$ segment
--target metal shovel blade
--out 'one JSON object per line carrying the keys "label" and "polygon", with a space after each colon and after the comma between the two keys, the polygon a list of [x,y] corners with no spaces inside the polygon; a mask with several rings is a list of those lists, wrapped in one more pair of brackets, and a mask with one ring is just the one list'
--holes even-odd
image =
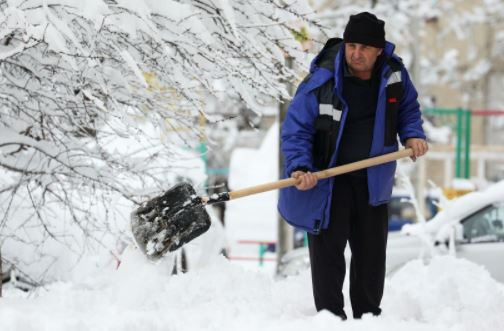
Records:
{"label": "metal shovel blade", "polygon": [[179,183],[167,191],[162,195],[154,198],[146,202],[131,214],[131,225],[134,238],[138,246],[149,259],[154,261],[159,259],[170,251],[174,251],[186,243],[199,236],[208,230],[211,223],[210,218],[200,198],[198,198],[192,186],[187,183]]}

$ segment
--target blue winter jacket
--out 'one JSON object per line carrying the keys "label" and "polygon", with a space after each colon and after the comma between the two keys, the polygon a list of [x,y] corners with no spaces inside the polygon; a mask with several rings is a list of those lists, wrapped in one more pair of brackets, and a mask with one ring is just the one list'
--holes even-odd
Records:
{"label": "blue winter jacket", "polygon": [[[339,129],[335,135],[333,143],[334,149],[328,161],[326,169],[336,165],[339,145],[348,111],[347,105],[342,96],[343,68],[344,64],[344,43],[331,38],[318,56],[312,61],[309,76],[300,84],[290,105],[281,132],[281,148],[285,161],[284,178],[289,177],[294,170],[305,169],[313,172],[321,170],[315,166],[313,148],[316,130],[315,123],[322,114],[328,114],[327,104],[319,104],[319,95],[317,91],[330,80],[334,80],[333,94],[341,101],[341,111],[332,108],[332,119],[338,122]],[[369,157],[374,157],[398,150],[397,133],[403,145],[408,138],[425,138],[419,106],[417,99],[418,95],[400,59],[393,53],[395,46],[387,41],[383,52],[387,58],[400,64],[397,72],[393,73],[389,60],[381,66],[380,81],[372,143]],[[326,229],[329,224],[334,178],[319,181],[315,188],[302,192],[294,187],[280,189],[278,209],[285,221],[297,228],[316,234],[322,229]],[[367,168],[369,197],[369,203],[374,206],[388,202],[391,196],[396,166],[396,161]],[[390,117],[386,119],[387,101],[386,88],[398,83],[402,84],[403,92],[401,98],[397,102],[398,107],[393,118],[395,130],[391,139],[384,130]],[[326,61],[329,56],[332,66],[319,66],[321,62]]]}

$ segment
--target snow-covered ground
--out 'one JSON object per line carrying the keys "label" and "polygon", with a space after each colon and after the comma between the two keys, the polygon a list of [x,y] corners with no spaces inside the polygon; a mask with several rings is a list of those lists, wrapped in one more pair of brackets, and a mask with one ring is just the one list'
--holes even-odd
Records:
{"label": "snow-covered ground", "polygon": [[[325,311],[316,313],[313,303],[310,274],[308,270],[287,279],[276,279],[273,274],[274,264],[269,261],[261,268],[255,260],[246,264],[242,261],[228,260],[218,254],[222,238],[222,228],[216,223],[209,232],[188,244],[190,270],[187,274],[171,275],[173,256],[167,256],[159,264],[151,264],[131,245],[120,258],[122,262],[117,270],[115,260],[101,267],[86,268],[86,273],[65,282],[56,282],[27,294],[8,286],[0,303],[0,330],[44,331],[75,330],[168,330],[172,331],[205,330],[238,330],[242,331],[273,330],[360,330],[365,329],[381,331],[412,330],[504,330],[504,285],[496,282],[482,266],[448,256],[435,256],[427,266],[420,260],[412,261],[387,279],[382,305],[383,313],[380,317],[366,316],[361,320],[342,321]],[[266,193],[252,197],[229,202],[228,209],[231,216],[226,230],[228,235],[227,241],[232,253],[237,252],[239,239],[274,240],[275,222],[275,200]],[[262,182],[272,180],[273,172],[268,173],[269,165],[275,162],[269,153],[273,153],[270,142],[276,140],[275,127],[266,137],[265,142],[258,151],[248,151],[254,162],[240,163],[248,158],[236,157],[232,169],[256,169]],[[261,183],[250,180],[235,183],[237,188]],[[351,309],[347,298],[346,306],[347,314],[351,317]],[[247,178],[247,173],[241,173],[241,178]],[[349,285],[345,282],[345,294]]]}
{"label": "snow-covered ground", "polygon": [[172,331],[203,330],[238,330],[242,331],[273,330],[361,330],[366,329],[379,331],[410,330],[504,330],[504,287],[493,280],[484,269],[469,262],[448,257],[436,257],[429,266],[424,265],[419,261],[412,261],[387,281],[383,303],[383,315],[379,317],[366,316],[361,320],[349,320],[342,322],[328,312],[316,313],[312,303],[310,277],[308,272],[283,280],[275,280],[264,273],[252,272],[221,257],[215,258],[211,264],[180,275],[169,276],[170,265],[166,262],[156,265],[149,264],[136,250],[128,250],[119,269],[110,268],[79,283],[55,283],[28,295],[10,289],[0,301],[0,330],[40,331],[79,330],[168,330]]}
{"label": "snow-covered ground", "polygon": [[[45,245],[37,248],[58,263],[41,258],[37,252],[23,246],[36,242],[37,236],[48,236],[36,228],[17,226],[24,219],[20,215],[3,230],[10,235],[1,244],[3,257],[15,257],[15,263],[33,277],[45,276],[46,286],[24,293],[7,284],[0,302],[0,331],[87,330],[184,330],[344,330],[504,330],[504,285],[494,281],[482,267],[453,257],[436,257],[426,266],[419,260],[412,261],[387,279],[381,316],[343,322],[326,312],[317,313],[313,305],[309,271],[287,279],[274,279],[274,261],[259,267],[258,261],[228,260],[218,255],[223,245],[229,246],[231,257],[257,257],[258,246],[249,241],[275,241],[277,228],[276,191],[228,203],[225,239],[216,221],[210,231],[188,245],[189,273],[171,276],[175,256],[167,256],[159,264],[151,264],[131,244],[120,257],[121,265],[113,258],[115,237],[111,238],[110,249],[72,256],[68,245]],[[209,7],[225,14],[212,18],[193,12],[191,3],[121,0],[110,10],[103,0],[78,1],[74,0],[35,1],[11,0],[3,3],[1,34],[5,40],[0,57],[16,69],[8,73],[9,81],[23,81],[12,95],[18,96],[21,91],[43,95],[37,88],[45,88],[64,100],[81,100],[71,70],[56,76],[38,73],[36,68],[46,68],[46,63],[67,63],[62,67],[82,70],[86,82],[92,84],[89,91],[82,90],[82,95],[95,102],[96,109],[104,110],[103,103],[90,90],[109,91],[112,99],[123,100],[123,87],[129,92],[158,106],[150,93],[138,93],[136,86],[150,85],[143,70],[156,72],[162,83],[189,95],[188,101],[208,98],[194,84],[194,77],[200,75],[203,86],[210,85],[216,77],[229,77],[218,91],[232,90],[248,103],[247,107],[256,109],[255,96],[269,91],[271,97],[280,93],[277,61],[283,62],[285,54],[275,47],[278,42],[301,61],[307,54],[297,50],[297,43],[284,36],[293,27],[281,28],[298,11],[307,12],[300,4],[291,3],[284,12],[273,2],[256,6],[253,1],[230,2],[223,0]],[[231,189],[237,189],[278,179],[277,150],[278,130],[276,125],[259,150],[239,150],[231,165]],[[475,63],[468,73],[445,69],[457,67],[457,50],[449,48],[438,63],[422,62],[431,69],[422,83],[459,82],[462,74],[466,81],[462,91],[468,96],[473,84],[491,69],[487,58]],[[138,30],[157,45],[160,40],[185,40],[177,45],[185,65],[181,65],[171,46],[165,49],[166,57],[142,57],[139,48],[118,49],[117,39],[105,40],[98,34],[85,34],[86,30],[108,27],[112,33],[106,36],[124,38],[121,32],[129,33],[133,43]],[[110,134],[114,143],[105,144],[110,154],[128,155],[144,144],[112,120],[104,117],[113,130],[97,134]],[[179,169],[179,176],[191,179],[198,188],[203,188],[202,160],[182,151],[173,155],[173,159],[184,159],[172,166]],[[131,69],[128,76],[106,60],[101,65],[88,57],[96,48],[82,49],[94,43],[111,52],[117,51],[123,63]],[[405,14],[409,6],[402,6],[401,19],[391,20],[397,24],[393,38],[409,44],[413,35],[400,27],[411,27],[413,19]],[[32,114],[31,96],[18,98],[18,108],[27,110],[28,117],[67,115],[39,105]],[[100,217],[108,227],[117,222],[117,233],[127,233],[129,206],[117,203],[124,211],[124,218]],[[26,81],[21,78],[14,55],[26,51],[30,58]],[[1,127],[11,149],[12,133],[5,134],[7,127],[18,133],[26,128],[26,140],[29,132],[24,117],[7,126]],[[413,17],[436,17],[448,11],[427,5],[420,8]],[[47,52],[29,54],[38,40],[45,40],[47,49],[62,53],[62,62]],[[232,37],[221,32],[223,45],[209,37],[223,21],[228,21]],[[149,173],[162,183],[176,182],[176,171]],[[497,1],[486,1],[485,10],[468,21],[480,23],[485,11],[498,12]],[[430,136],[445,142],[450,140],[449,132],[429,127]],[[89,120],[87,107],[72,118],[80,129],[82,119]],[[55,209],[51,219],[62,227],[64,211]],[[165,118],[166,111],[163,98],[159,112],[153,110],[149,116]],[[255,76],[245,69],[250,64],[259,64],[262,74]],[[341,6],[342,24],[346,22],[349,11],[358,7]],[[9,242],[15,228],[24,233],[16,243]],[[383,4],[376,9],[397,16],[398,12]],[[241,41],[245,41],[229,53],[224,45]],[[171,98],[167,107],[184,105],[176,98]],[[210,49],[203,60],[198,44]],[[9,174],[3,174],[4,186],[17,187],[9,184]],[[250,49],[266,56],[249,58]],[[10,155],[16,168],[20,163],[19,156]],[[125,159],[124,165],[137,164],[135,158]],[[459,37],[466,34],[454,20]],[[55,80],[71,89],[54,87]],[[405,53],[405,63],[411,63],[412,55]],[[147,184],[144,191],[135,194],[148,194],[151,184]],[[157,154],[146,148],[144,157]],[[128,120],[128,116],[117,116],[117,122]],[[165,19],[170,22],[167,26],[156,24]],[[115,137],[115,132],[121,132],[122,140]],[[20,167],[23,177],[28,168]],[[24,148],[23,140],[14,142]],[[240,38],[236,38],[236,29],[240,29]],[[116,200],[104,200],[115,206]],[[25,45],[18,43],[21,39],[29,42]],[[39,148],[43,145],[27,140]],[[153,135],[157,130],[145,130]],[[347,314],[351,316],[347,301]]]}

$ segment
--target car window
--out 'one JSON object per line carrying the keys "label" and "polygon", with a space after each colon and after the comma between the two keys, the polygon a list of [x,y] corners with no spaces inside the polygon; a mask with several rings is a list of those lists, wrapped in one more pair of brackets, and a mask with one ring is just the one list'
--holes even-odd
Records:
{"label": "car window", "polygon": [[[414,206],[410,200],[410,198],[406,196],[392,196],[390,201],[388,205],[389,219],[392,221],[398,220],[416,222],[417,218],[416,212]],[[423,212],[424,217],[428,220],[432,218],[438,211],[436,206],[437,200],[430,197],[426,197],[425,202],[425,209]]]}
{"label": "car window", "polygon": [[498,205],[490,205],[480,210],[462,221],[463,228],[464,242],[472,243],[481,242],[487,242],[504,241],[504,204]]}
{"label": "car window", "polygon": [[415,210],[413,205],[408,198],[402,197],[392,197],[388,205],[389,219],[392,220],[403,220],[416,221],[416,215]]}

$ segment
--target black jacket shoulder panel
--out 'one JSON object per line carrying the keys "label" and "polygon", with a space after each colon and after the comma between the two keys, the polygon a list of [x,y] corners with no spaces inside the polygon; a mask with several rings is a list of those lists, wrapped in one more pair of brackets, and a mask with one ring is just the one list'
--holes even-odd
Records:
{"label": "black jacket shoulder panel", "polygon": [[391,57],[387,57],[387,63],[391,69],[393,71],[391,72],[401,71],[404,66],[404,65],[401,60],[401,59],[390,56]]}
{"label": "black jacket shoulder panel", "polygon": [[340,38],[330,38],[326,43],[322,50],[319,53],[317,61],[315,62],[318,67],[324,68],[334,72],[334,67],[335,57],[344,41]]}

